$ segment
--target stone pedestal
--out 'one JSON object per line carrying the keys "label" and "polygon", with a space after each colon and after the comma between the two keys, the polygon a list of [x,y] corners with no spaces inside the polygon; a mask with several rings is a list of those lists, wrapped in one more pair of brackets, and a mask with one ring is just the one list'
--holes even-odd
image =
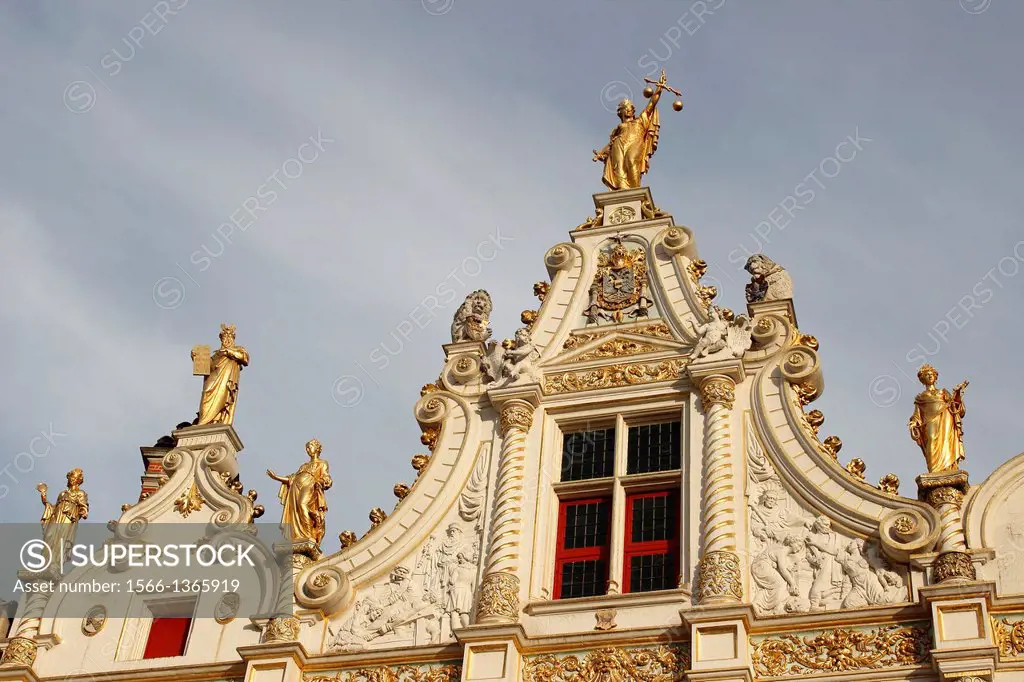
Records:
{"label": "stone pedestal", "polygon": [[211,445],[220,444],[228,448],[230,454],[234,455],[243,449],[243,444],[231,424],[208,424],[190,426],[175,430],[171,433],[177,443],[176,447],[186,448],[192,450],[200,450]]}
{"label": "stone pedestal", "polygon": [[969,488],[968,472],[957,471],[928,474],[923,474],[917,478],[919,499],[926,502],[937,510],[940,516],[940,537],[937,556],[932,564],[931,583],[941,583],[953,581],[974,581],[977,576],[971,555],[967,548],[961,510],[965,494]]}
{"label": "stone pedestal", "polygon": [[921,601],[931,612],[934,631],[934,648],[932,658],[941,680],[960,680],[975,678],[987,682],[992,680],[998,657],[998,649],[992,628],[989,607],[995,593],[995,583],[976,582],[935,585],[920,588]]}
{"label": "stone pedestal", "polygon": [[465,682],[517,682],[522,679],[523,657],[521,653],[526,636],[520,624],[491,626],[485,625],[476,625],[457,630],[454,634],[464,647],[463,670],[461,679]]}
{"label": "stone pedestal", "polygon": [[730,682],[751,682],[753,678],[753,668],[750,656],[748,630],[753,617],[752,608],[747,605],[706,607],[691,611],[685,611],[681,613],[684,624],[690,628],[692,666],[685,679],[696,682],[713,681]]}
{"label": "stone pedestal", "polygon": [[306,666],[308,655],[301,643],[299,642],[269,643],[253,646],[238,647],[237,652],[246,665],[244,682],[301,682],[303,670]]}
{"label": "stone pedestal", "polygon": [[751,319],[768,314],[776,314],[789,319],[795,328],[798,326],[795,314],[795,310],[792,299],[778,299],[779,300],[753,302],[747,305],[748,312]]}
{"label": "stone pedestal", "polygon": [[39,679],[35,673],[30,667],[18,666],[13,665],[9,666],[0,667],[0,682],[39,682]]}

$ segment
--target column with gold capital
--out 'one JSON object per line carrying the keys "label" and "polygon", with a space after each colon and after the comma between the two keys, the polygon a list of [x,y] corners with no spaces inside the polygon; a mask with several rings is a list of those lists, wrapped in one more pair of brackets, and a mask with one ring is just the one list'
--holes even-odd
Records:
{"label": "column with gold capital", "polygon": [[513,623],[519,621],[520,565],[520,545],[523,526],[522,511],[524,503],[524,476],[526,464],[526,442],[542,392],[539,384],[526,384],[491,390],[488,395],[499,414],[502,444],[496,482],[490,540],[477,608],[477,622],[482,623]]}
{"label": "column with gold capital", "polygon": [[739,556],[737,552],[735,486],[733,475],[731,423],[736,384],[744,376],[742,362],[737,360],[693,364],[688,370],[691,380],[699,389],[702,409],[705,416],[702,460],[701,521],[703,532],[698,571],[696,593],[698,604],[733,603],[742,601],[743,595]]}

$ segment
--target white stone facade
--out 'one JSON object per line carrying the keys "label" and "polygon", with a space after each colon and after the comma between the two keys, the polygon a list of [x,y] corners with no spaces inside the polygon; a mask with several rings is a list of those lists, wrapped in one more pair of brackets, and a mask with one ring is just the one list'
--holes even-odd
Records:
{"label": "white stone facade", "polygon": [[[62,616],[60,599],[47,601],[39,619],[34,664],[0,666],[0,679],[53,680],[172,678],[290,682],[300,680],[694,680],[811,679],[1024,680],[1024,454],[1009,460],[986,481],[966,488],[953,522],[926,501],[905,498],[862,480],[836,458],[838,447],[819,439],[810,404],[825,388],[816,342],[798,329],[793,299],[768,296],[737,312],[715,309],[691,231],[655,210],[649,190],[642,188],[594,195],[600,223],[576,230],[543,256],[550,280],[529,333],[531,367],[509,382],[495,376],[495,346],[467,337],[448,345],[439,384],[428,386],[413,411],[431,447],[429,463],[392,513],[355,544],[301,567],[288,600],[299,625],[293,641],[267,641],[268,620],[248,617],[258,605],[217,603],[222,618],[194,619],[183,657],[140,660],[150,612],[138,598],[91,620]],[[597,424],[615,429],[617,463],[602,490],[612,491],[607,593],[571,599],[554,599],[560,499],[585,496],[593,484],[562,481],[562,434]],[[165,522],[205,524],[251,523],[254,500],[231,487],[241,443],[230,425],[182,428],[162,464],[170,479],[121,516],[125,527]],[[660,486],[678,490],[678,580],[668,590],[627,593],[623,555],[627,493]],[[625,428],[659,419],[680,422],[681,467],[668,473],[625,474]],[[941,582],[940,537],[962,534],[975,578]],[[175,502],[198,495],[199,508],[184,517]],[[11,627],[12,637],[27,614],[25,602]]]}

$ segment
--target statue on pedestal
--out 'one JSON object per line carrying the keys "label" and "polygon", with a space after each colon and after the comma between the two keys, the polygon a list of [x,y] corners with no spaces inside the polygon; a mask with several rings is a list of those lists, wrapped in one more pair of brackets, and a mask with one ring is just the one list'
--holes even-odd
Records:
{"label": "statue on pedestal", "polygon": [[[657,107],[662,91],[667,90],[681,97],[680,92],[667,84],[665,72],[663,69],[658,81],[644,79],[655,87],[646,87],[643,94],[650,99],[643,111],[637,116],[633,102],[624,98],[618,106],[617,113],[621,121],[610,134],[609,142],[601,151],[595,150],[593,160],[604,163],[603,183],[611,190],[631,189],[640,187],[643,174],[648,173],[650,160],[657,148],[660,123]],[[679,112],[684,105],[677,99],[672,107]]]}
{"label": "statue on pedestal", "polygon": [[77,523],[88,517],[89,507],[87,495],[80,487],[84,481],[83,469],[75,468],[67,473],[67,489],[61,492],[52,505],[47,499],[47,484],[41,483],[37,486],[44,508],[41,520],[44,541],[50,550],[53,561],[57,565],[61,564],[62,557],[66,557],[74,541]]}
{"label": "statue on pedestal", "polygon": [[951,394],[948,390],[936,388],[938,373],[931,365],[925,364],[916,375],[926,389],[915,397],[915,410],[908,423],[911,437],[921,448],[925,458],[929,473],[939,473],[957,471],[964,457],[962,418],[966,415],[963,394],[969,382],[964,381],[957,385]]}
{"label": "statue on pedestal", "polygon": [[327,505],[324,492],[332,487],[333,482],[330,476],[328,462],[319,458],[322,448],[319,440],[313,439],[306,444],[306,451],[310,460],[302,464],[295,473],[284,477],[276,475],[272,470],[267,470],[268,476],[282,484],[279,493],[279,499],[283,506],[281,525],[291,529],[293,543],[312,542],[318,549],[325,534]]}
{"label": "statue on pedestal", "polygon": [[249,364],[249,355],[244,347],[235,346],[235,326],[222,324],[220,334],[221,347],[210,356],[209,346],[195,346],[191,352],[194,368],[194,374],[205,376],[200,407],[195,424],[200,425],[217,423],[232,424],[237,399],[238,385],[241,369]]}

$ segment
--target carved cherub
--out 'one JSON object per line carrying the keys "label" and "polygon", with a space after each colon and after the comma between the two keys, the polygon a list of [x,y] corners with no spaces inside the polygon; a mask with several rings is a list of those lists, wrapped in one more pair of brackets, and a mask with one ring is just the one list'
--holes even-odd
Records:
{"label": "carved cherub", "polygon": [[542,383],[542,376],[538,366],[541,356],[539,350],[533,342],[528,328],[521,328],[516,332],[514,342],[504,352],[501,372],[503,385],[509,385],[531,383]]}
{"label": "carved cherub", "polygon": [[733,357],[739,358],[749,349],[753,325],[752,321],[744,316],[738,316],[731,320],[729,314],[716,306],[711,307],[708,322],[695,326],[691,321],[691,330],[698,340],[691,355],[695,358],[701,358],[715,355],[727,351]]}

